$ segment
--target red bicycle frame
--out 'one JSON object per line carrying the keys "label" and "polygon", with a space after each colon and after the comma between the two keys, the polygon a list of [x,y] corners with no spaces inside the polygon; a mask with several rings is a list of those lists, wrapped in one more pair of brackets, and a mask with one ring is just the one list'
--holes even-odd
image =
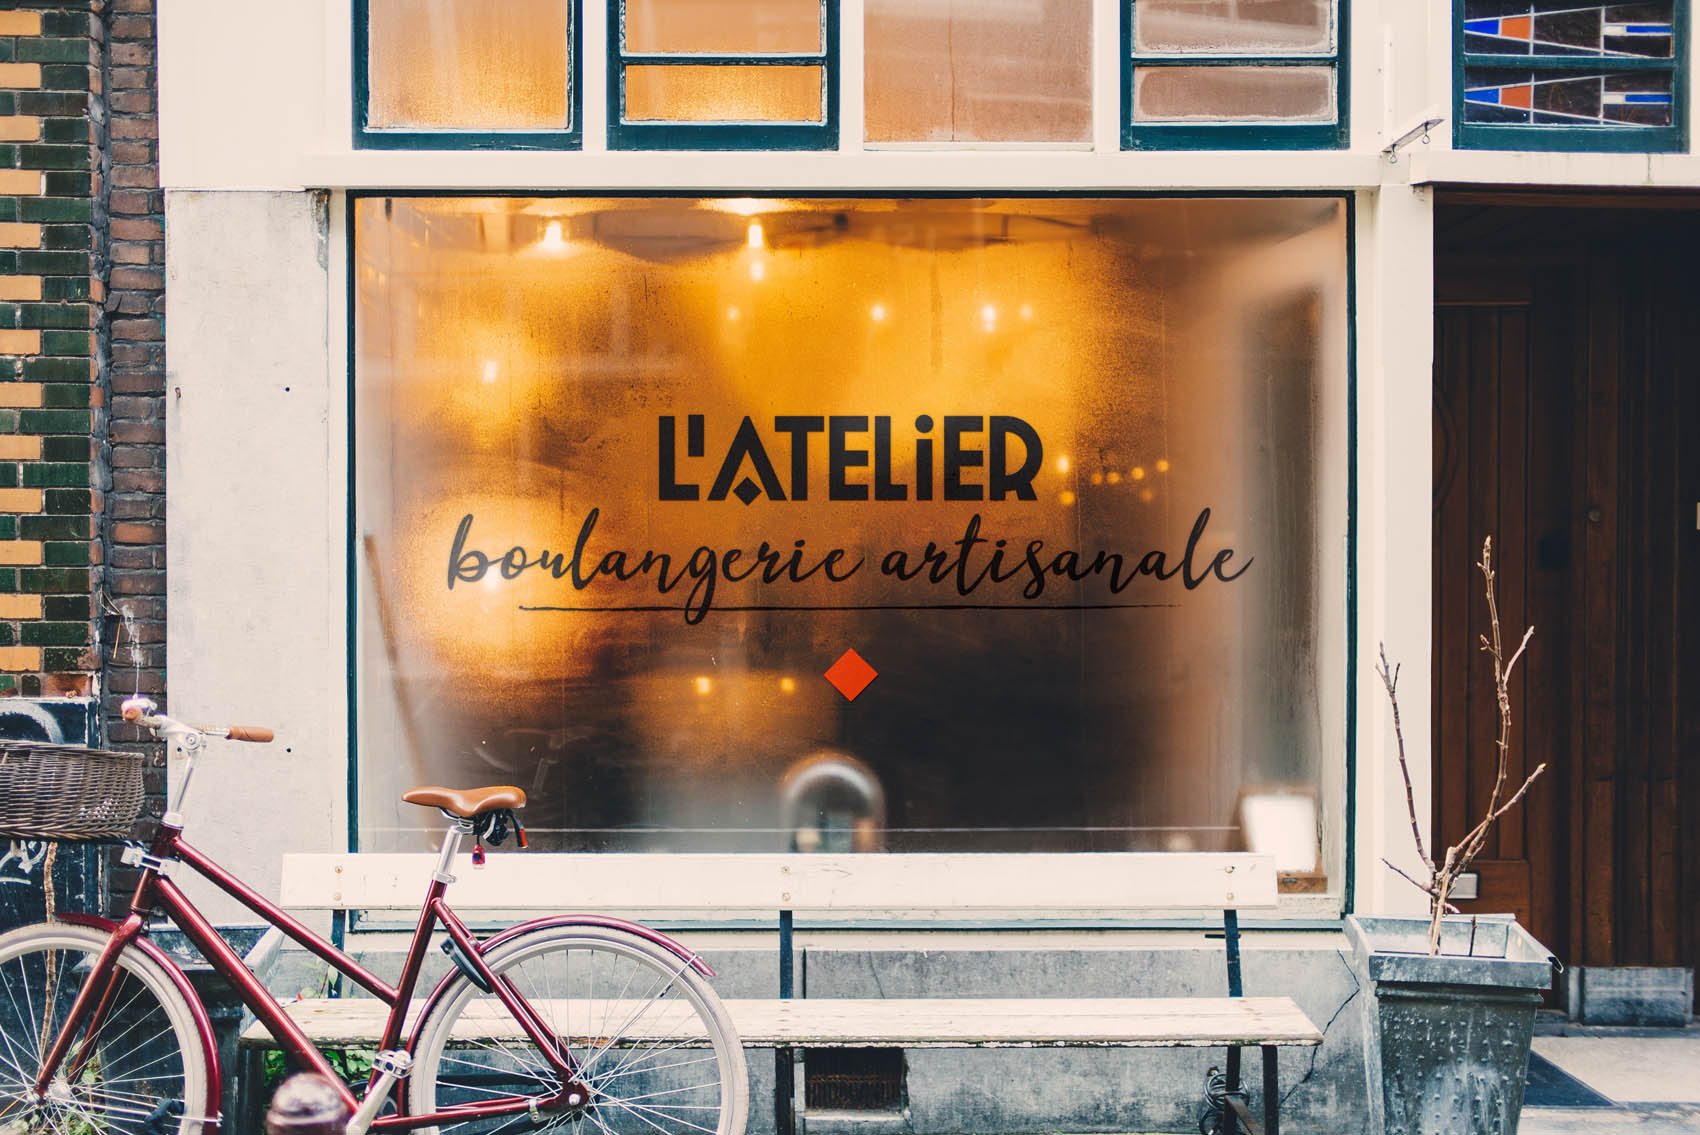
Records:
{"label": "red bicycle frame", "polygon": [[[550,1029],[506,979],[498,977],[483,961],[478,941],[443,900],[450,876],[434,872],[398,983],[393,987],[185,842],[180,823],[163,822],[146,857],[128,916],[119,924],[100,919],[65,918],[110,930],[113,936],[91,969],[39,1073],[34,1089],[44,1092],[68,1056],[72,1074],[92,1055],[92,1041],[118,987],[117,958],[125,947],[135,944],[167,968],[194,1008],[204,1037],[210,1036],[205,1010],[174,964],[146,938],[147,920],[158,910],[172,920],[268,1030],[298,1069],[316,1072],[333,1084],[351,1113],[360,1103],[318,1050],[166,872],[167,864],[182,862],[390,1007],[380,1050],[400,1048],[404,1021],[433,931],[440,924],[483,985],[491,989],[560,1078],[561,1091],[547,1101],[518,1097],[441,1108],[428,1114],[379,1116],[370,1130],[400,1131],[461,1121],[560,1108],[577,1086],[572,1059],[559,1049]],[[646,927],[612,919],[592,919],[639,934],[672,950],[686,964],[711,977],[712,973],[697,957]],[[218,1122],[220,1075],[216,1047],[209,1046],[208,1124]],[[74,1054],[71,1042],[86,1028],[87,1042]],[[498,936],[485,946],[505,940],[528,924]]]}

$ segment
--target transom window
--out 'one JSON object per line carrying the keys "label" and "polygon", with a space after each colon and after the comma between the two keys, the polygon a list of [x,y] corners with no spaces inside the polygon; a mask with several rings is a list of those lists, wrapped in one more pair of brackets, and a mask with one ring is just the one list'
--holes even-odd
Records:
{"label": "transom window", "polygon": [[1683,148],[1686,1],[1675,0],[1611,4],[1578,4],[1571,0],[1462,0],[1455,4],[1455,135],[1459,147],[1540,150],[1678,150]]}
{"label": "transom window", "polygon": [[615,149],[825,149],[837,145],[837,5],[826,0],[610,0],[609,147]]}
{"label": "transom window", "polygon": [[1336,0],[1131,0],[1124,12],[1123,146],[1127,148],[1342,148],[1347,142],[1345,65],[1343,52],[1345,7]]}

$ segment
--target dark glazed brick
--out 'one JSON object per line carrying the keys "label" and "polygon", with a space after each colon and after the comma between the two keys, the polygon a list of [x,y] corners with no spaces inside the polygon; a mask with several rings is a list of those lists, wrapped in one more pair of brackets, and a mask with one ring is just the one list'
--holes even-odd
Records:
{"label": "dark glazed brick", "polygon": [[23,465],[23,488],[71,488],[87,486],[89,482],[89,466],[84,463],[70,463],[66,464],[39,462],[30,462]]}
{"label": "dark glazed brick", "polygon": [[0,593],[18,593],[18,585],[17,570],[13,568],[0,569]]}
{"label": "dark glazed brick", "polygon": [[19,199],[18,219],[29,222],[89,222],[93,214],[92,202],[85,198],[26,197]]}
{"label": "dark glazed brick", "polygon": [[48,566],[62,566],[66,567],[85,566],[90,563],[90,544],[86,540],[76,542],[51,542],[44,545],[44,564]]}
{"label": "dark glazed brick", "polygon": [[61,410],[23,410],[19,416],[19,428],[25,433],[46,435],[51,434],[89,434],[92,428],[91,415],[85,411]]}
{"label": "dark glazed brick", "polygon": [[[90,313],[88,306],[81,304],[66,305],[41,303],[26,303],[17,306],[19,325],[28,328],[53,329],[88,329]],[[85,227],[83,231],[86,237],[89,230]]]}
{"label": "dark glazed brick", "polygon": [[86,114],[90,96],[82,92],[21,91],[17,95],[15,113],[44,118],[58,117],[79,118]]}
{"label": "dark glazed brick", "polygon": [[89,407],[91,403],[91,388],[87,383],[78,385],[56,384],[44,386],[44,408],[57,409],[77,409]]}
{"label": "dark glazed brick", "polygon": [[87,594],[90,590],[90,571],[86,568],[21,568],[19,572],[19,586],[21,591],[28,593],[76,593]]}
{"label": "dark glazed brick", "polygon": [[9,540],[17,539],[17,529],[19,517],[13,514],[0,514],[0,539]]}
{"label": "dark glazed brick", "polygon": [[87,145],[91,140],[89,123],[82,119],[49,119],[43,122],[41,130],[41,141],[45,143],[77,143]]}
{"label": "dark glazed brick", "polygon": [[42,354],[60,356],[87,356],[90,352],[90,335],[86,332],[62,331],[44,331],[42,337]]}
{"label": "dark glazed brick", "polygon": [[[85,516],[92,513],[93,495],[91,490],[49,490],[45,495],[45,511],[50,514],[59,515],[81,514]],[[89,430],[85,429],[81,433],[87,434]]]}
{"label": "dark glazed brick", "polygon": [[56,251],[23,251],[16,255],[16,273],[34,275],[68,275],[88,276],[90,267],[90,259],[87,253]]}
{"label": "dark glazed brick", "polygon": [[43,439],[43,458],[48,461],[67,462],[88,462],[90,455],[91,439],[83,437],[58,436]]}
{"label": "dark glazed brick", "polygon": [[46,619],[59,621],[78,620],[85,622],[89,621],[91,604],[89,597],[79,596],[53,596],[44,599],[43,614]]}
{"label": "dark glazed brick", "polygon": [[49,64],[42,67],[42,89],[65,92],[89,90],[94,73],[90,66],[75,64]]}
{"label": "dark glazed brick", "polygon": [[22,538],[43,541],[56,540],[87,539],[91,534],[93,526],[92,518],[87,515],[52,516],[42,515],[27,515],[20,518],[20,531]]}
{"label": "dark glazed brick", "polygon": [[85,12],[44,12],[42,23],[43,36],[74,37],[98,37],[101,31],[97,17]]}
{"label": "dark glazed brick", "polygon": [[88,300],[91,294],[90,281],[87,277],[69,276],[71,277],[48,277],[43,280],[43,300]]}
{"label": "dark glazed brick", "polygon": [[90,168],[91,152],[89,146],[32,144],[16,146],[19,165],[23,168],[50,170],[77,170]]}
{"label": "dark glazed brick", "polygon": [[42,650],[43,668],[50,672],[67,672],[81,669],[84,659],[84,651],[77,649],[50,648]]}
{"label": "dark glazed brick", "polygon": [[43,621],[30,621],[22,623],[20,637],[24,645],[71,645],[86,644],[90,639],[88,623],[51,623]]}
{"label": "dark glazed brick", "polygon": [[82,172],[68,172],[56,171],[47,173],[45,180],[45,190],[47,196],[80,196],[87,197],[91,191],[91,174]]}
{"label": "dark glazed brick", "polygon": [[7,462],[0,465],[0,488],[14,488],[19,487],[20,475],[20,464]]}
{"label": "dark glazed brick", "polygon": [[24,361],[23,377],[32,381],[52,382],[57,381],[81,381],[86,382],[90,380],[90,365],[87,359],[75,357],[43,358],[38,357]]}
{"label": "dark glazed brick", "polygon": [[74,39],[54,39],[43,37],[20,37],[17,42],[16,57],[20,62],[91,63],[91,44],[86,38]]}
{"label": "dark glazed brick", "polygon": [[43,248],[55,250],[79,250],[91,248],[92,243],[92,229],[87,225],[49,225],[44,227]]}

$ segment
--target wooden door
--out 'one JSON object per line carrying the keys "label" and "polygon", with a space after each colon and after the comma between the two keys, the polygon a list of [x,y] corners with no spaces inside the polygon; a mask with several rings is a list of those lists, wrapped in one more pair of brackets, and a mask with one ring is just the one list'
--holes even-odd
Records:
{"label": "wooden door", "polygon": [[1494,783],[1496,710],[1487,660],[1477,647],[1489,624],[1477,561],[1483,536],[1494,535],[1503,633],[1511,644],[1529,623],[1537,630],[1511,689],[1515,728],[1508,778],[1514,783],[1543,760],[1549,768],[1522,808],[1507,815],[1478,861],[1481,898],[1464,909],[1513,911],[1564,961],[1585,964],[1696,964],[1700,921],[1700,696],[1700,629],[1700,291],[1693,268],[1700,251],[1700,202],[1600,202],[1587,208],[1454,194],[1438,208],[1436,258],[1433,761],[1435,830],[1452,843],[1480,818]]}

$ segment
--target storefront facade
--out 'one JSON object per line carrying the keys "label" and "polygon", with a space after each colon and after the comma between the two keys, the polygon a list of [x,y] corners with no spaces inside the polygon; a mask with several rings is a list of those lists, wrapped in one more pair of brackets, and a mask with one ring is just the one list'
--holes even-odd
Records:
{"label": "storefront facade", "polygon": [[[1600,8],[1593,51],[1543,52],[1510,10],[1389,3],[1025,3],[951,12],[866,0],[733,6],[706,21],[670,5],[527,0],[529,39],[486,35],[473,5],[439,4],[421,21],[392,3],[333,0],[283,10],[180,0],[159,12],[160,171],[166,227],[170,691],[175,713],[267,721],[281,738],[272,753],[204,766],[195,802],[240,823],[197,823],[201,844],[258,883],[276,882],[280,851],[423,849],[431,820],[396,799],[412,783],[518,783],[530,793],[535,854],[697,850],[1018,851],[1061,873],[1075,853],[1112,850],[1271,849],[1282,855],[1283,907],[1252,940],[1247,983],[1293,991],[1330,1036],[1315,1066],[1290,1072],[1298,1121],[1349,1114],[1363,1091],[1343,914],[1423,909],[1425,898],[1385,866],[1417,867],[1375,647],[1400,662],[1406,750],[1431,752],[1436,681],[1435,384],[1437,186],[1678,189],[1700,179],[1687,145],[1686,4]],[[930,921],[820,933],[818,979],[850,990],[933,950],[996,960],[973,980],[1019,994],[1062,971],[1084,987],[1210,988],[1203,931],[1165,920],[1062,927],[1038,910],[1000,925]],[[1103,1076],[1159,1123],[1191,1105],[1202,1064],[1130,1057]],[[1010,1071],[969,1061],[909,1103],[917,1130],[974,1123],[949,1084]],[[1031,1125],[1111,1124],[1106,1100],[1037,1095]],[[1590,105],[1543,102],[1580,59],[1608,59]],[[1435,776],[1418,758],[1410,788],[1426,825]],[[734,956],[740,931],[695,928]],[[1099,1068],[1058,1057],[1061,1083]],[[934,993],[967,991],[941,966]]]}

